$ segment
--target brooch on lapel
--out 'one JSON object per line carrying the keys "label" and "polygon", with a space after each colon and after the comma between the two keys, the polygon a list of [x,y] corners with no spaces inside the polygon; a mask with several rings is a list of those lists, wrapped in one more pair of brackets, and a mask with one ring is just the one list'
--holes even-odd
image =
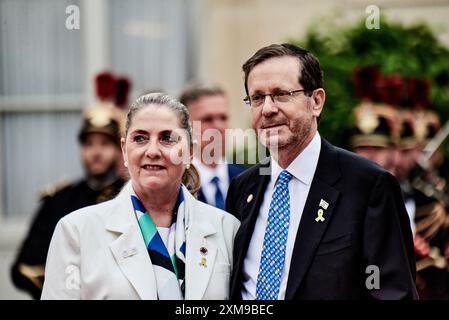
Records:
{"label": "brooch on lapel", "polygon": [[208,251],[208,249],[204,246],[200,248],[200,253],[204,256],[200,258],[202,259],[201,260],[199,264],[199,265],[205,268],[207,267],[207,260],[205,256],[207,255]]}
{"label": "brooch on lapel", "polygon": [[206,268],[207,266],[207,259],[204,257],[202,257],[200,263],[198,264],[202,267]]}
{"label": "brooch on lapel", "polygon": [[136,248],[132,248],[128,250],[124,250],[122,253],[122,256],[123,258],[127,258],[133,256],[137,254],[137,250]]}

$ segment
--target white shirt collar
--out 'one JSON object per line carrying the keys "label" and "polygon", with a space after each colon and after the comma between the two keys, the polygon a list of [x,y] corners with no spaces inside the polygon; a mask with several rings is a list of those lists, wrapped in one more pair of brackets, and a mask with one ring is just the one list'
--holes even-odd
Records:
{"label": "white shirt collar", "polygon": [[200,175],[201,185],[204,186],[210,184],[212,179],[216,176],[220,179],[220,182],[226,183],[228,179],[228,169],[227,162],[225,159],[216,166],[218,167],[212,168],[205,165],[195,158],[193,158],[192,164],[198,169]]}
{"label": "white shirt collar", "polygon": [[[303,183],[307,185],[311,184],[313,179],[316,167],[318,163],[319,156],[321,148],[321,138],[318,132],[317,132],[312,140],[306,147],[290,164],[286,169],[290,173],[297,179]],[[276,182],[283,169],[271,156],[272,174],[272,181]],[[275,187],[275,183],[273,183],[273,188]]]}

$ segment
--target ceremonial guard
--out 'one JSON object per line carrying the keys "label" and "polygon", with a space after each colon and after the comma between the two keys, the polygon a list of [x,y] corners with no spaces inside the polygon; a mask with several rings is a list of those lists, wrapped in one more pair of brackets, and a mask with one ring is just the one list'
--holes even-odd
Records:
{"label": "ceremonial guard", "polygon": [[448,194],[445,180],[438,175],[438,167],[443,163],[444,157],[441,151],[435,145],[429,153],[428,148],[437,143],[434,138],[441,128],[437,113],[430,110],[429,94],[430,90],[428,81],[421,79],[404,79],[398,75],[384,76],[375,65],[356,69],[354,73],[356,93],[361,102],[353,109],[354,123],[349,139],[349,143],[353,151],[375,162],[394,174],[400,183],[414,236],[417,274],[417,288],[421,299],[448,299],[448,259],[447,239],[449,220],[447,212]]}
{"label": "ceremonial guard", "polygon": [[82,179],[73,183],[65,182],[47,190],[41,195],[41,203],[26,237],[22,245],[11,270],[12,281],[17,288],[27,291],[35,299],[39,299],[41,295],[46,260],[50,242],[57,222],[63,217],[71,212],[81,208],[99,203],[114,198],[120,191],[125,181],[119,173],[119,166],[123,162],[120,147],[121,127],[123,122],[122,113],[118,111],[116,106],[105,103],[107,97],[115,93],[115,84],[107,74],[102,74],[96,78],[98,103],[87,108],[83,115],[82,124],[78,136],[85,175]]}

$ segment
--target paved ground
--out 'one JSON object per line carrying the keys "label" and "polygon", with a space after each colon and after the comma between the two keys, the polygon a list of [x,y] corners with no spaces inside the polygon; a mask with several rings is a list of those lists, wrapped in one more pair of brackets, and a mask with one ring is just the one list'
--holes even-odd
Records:
{"label": "paved ground", "polygon": [[0,300],[14,300],[31,299],[26,293],[15,289],[10,279],[10,268],[23,238],[28,229],[28,221],[10,221],[2,219],[0,222]]}

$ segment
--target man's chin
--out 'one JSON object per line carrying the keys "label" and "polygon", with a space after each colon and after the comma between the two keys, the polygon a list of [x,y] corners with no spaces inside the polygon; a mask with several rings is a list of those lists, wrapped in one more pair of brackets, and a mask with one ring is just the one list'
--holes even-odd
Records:
{"label": "man's chin", "polygon": [[272,150],[276,150],[282,148],[285,144],[285,140],[278,136],[275,136],[267,138],[261,139],[262,146],[263,145],[271,151]]}
{"label": "man's chin", "polygon": [[93,177],[94,178],[100,178],[107,174],[110,171],[109,168],[102,167],[98,168],[93,167],[88,169],[89,176]]}

